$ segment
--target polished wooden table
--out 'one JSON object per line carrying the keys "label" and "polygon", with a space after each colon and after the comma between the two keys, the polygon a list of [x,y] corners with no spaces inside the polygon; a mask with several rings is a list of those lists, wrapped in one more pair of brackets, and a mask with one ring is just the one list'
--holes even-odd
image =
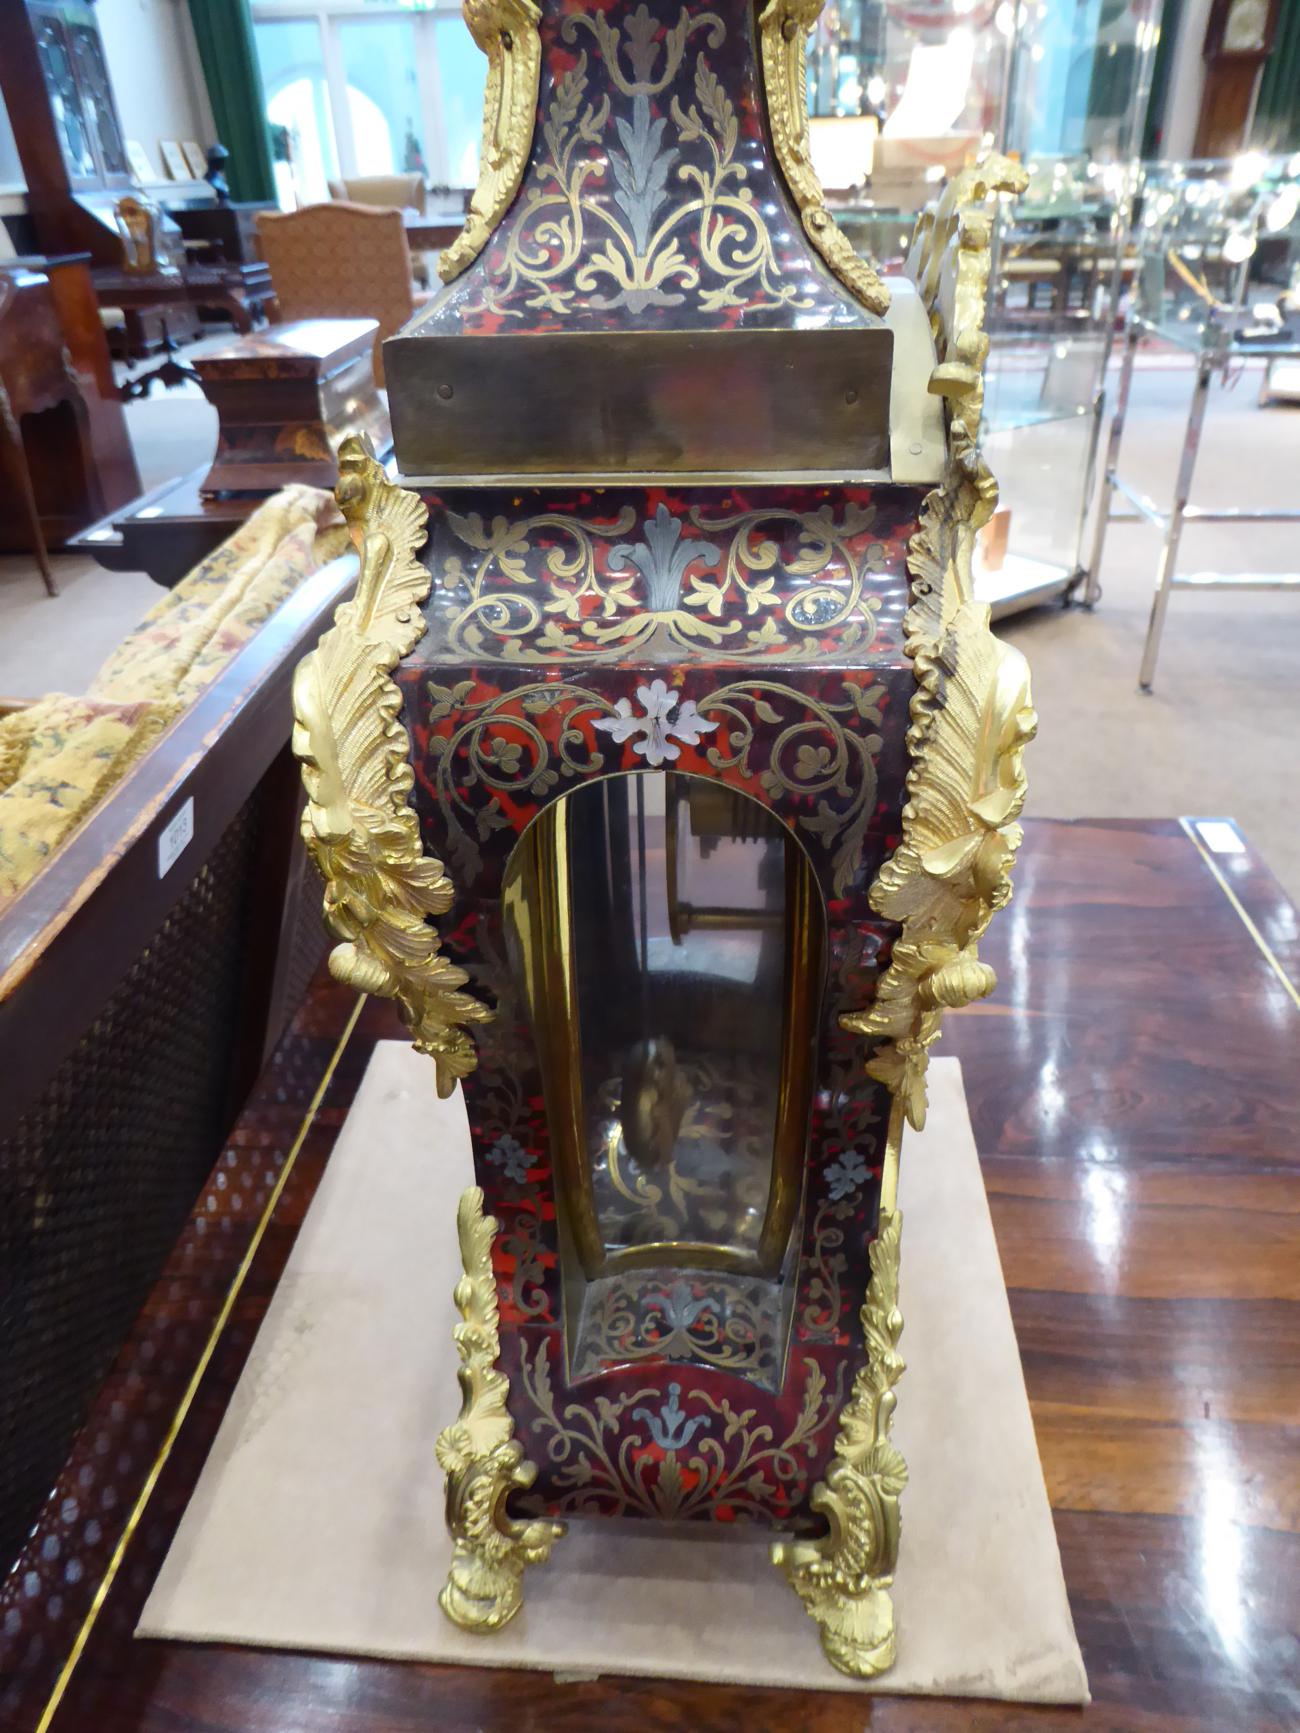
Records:
{"label": "polished wooden table", "polygon": [[1012,907],[995,922],[985,948],[1001,979],[997,997],[950,1019],[943,1049],[962,1059],[1073,1609],[1095,1700],[1085,1712],[956,1701],[788,1692],[617,1678],[561,1684],[548,1675],[133,1640],[134,1623],[189,1495],[376,1039],[397,1033],[390,1008],[319,981],[263,1077],[0,1597],[0,1720],[15,1733],[387,1733],[394,1729],[807,1730],[1133,1730],[1294,1728],[1300,1718],[1300,1064],[1300,928],[1295,911],[1255,855],[1226,827],[1217,853],[1177,821],[1029,823]]}
{"label": "polished wooden table", "polygon": [[67,550],[91,555],[107,571],[144,572],[163,587],[171,589],[199,562],[231,535],[268,496],[265,492],[244,491],[214,498],[205,495],[201,488],[210,466],[206,462],[185,475],[167,480],[68,539]]}
{"label": "polished wooden table", "polygon": [[269,269],[263,261],[247,263],[186,264],[179,273],[137,272],[114,266],[97,267],[91,274],[100,305],[121,308],[127,319],[128,343],[133,358],[144,352],[142,317],[150,312],[165,315],[169,308],[196,311],[209,307],[225,315],[238,333],[249,333],[275,302]]}
{"label": "polished wooden table", "polygon": [[407,241],[412,251],[440,250],[451,244],[464,228],[465,210],[461,207],[418,212],[412,209],[404,209],[403,217]]}

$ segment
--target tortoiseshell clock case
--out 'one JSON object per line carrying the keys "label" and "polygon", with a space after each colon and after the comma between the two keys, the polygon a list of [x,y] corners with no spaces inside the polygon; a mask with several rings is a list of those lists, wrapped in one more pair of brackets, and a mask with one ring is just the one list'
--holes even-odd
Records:
{"label": "tortoiseshell clock case", "polygon": [[[902,647],[907,541],[915,529],[922,490],[791,489],[573,489],[562,495],[421,493],[430,510],[428,631],[396,674],[414,747],[415,797],[425,851],[445,863],[456,897],[441,924],[444,949],[495,1016],[476,1031],[477,1064],[462,1081],[486,1205],[501,1224],[494,1249],[511,1414],[539,1475],[530,1503],[551,1512],[761,1521],[804,1527],[851,1377],[862,1356],[861,1312],[890,1110],[889,1089],[863,1076],[859,1041],[837,1019],[870,1003],[892,930],[869,909],[868,888],[899,837],[912,673]],[[654,773],[645,755],[659,714],[668,777],[734,790],[774,817],[806,859],[814,886],[799,943],[815,1054],[797,1133],[797,1220],[775,1277],[694,1267],[679,1256],[571,1285],[566,1319],[563,1174],[557,1172],[558,1099],[546,1091],[546,1022],[572,1017],[567,990],[553,991],[530,1012],[525,968],[512,965],[507,891],[520,846],[540,816],[603,777]],[[625,1158],[625,1171],[598,1174],[653,1242],[699,1241],[686,1219],[727,1209],[725,1175],[712,1200],[678,1190],[702,1176]],[[607,949],[572,985],[578,994],[611,995],[604,1017],[619,1018],[625,969]],[[699,1099],[683,1140],[707,1138],[709,1111],[741,1112],[741,1101]],[[717,838],[740,862],[765,844],[733,824]],[[727,1016],[759,1018],[735,991]],[[601,939],[612,947],[620,923],[605,919]],[[571,918],[594,918],[595,900],[583,900]],[[624,1052],[642,1014],[611,1045]],[[704,1030],[693,1060],[709,1062]],[[630,726],[611,732],[622,707]]]}
{"label": "tortoiseshell clock case", "polygon": [[1009,164],[972,172],[919,227],[911,280],[884,285],[835,230],[808,164],[802,49],[816,6],[574,0],[467,2],[466,18],[490,58],[483,180],[433,306],[385,348],[400,489],[354,444],[338,491],[363,553],[359,596],[300,672],[295,698],[312,848],[327,877],[336,974],[397,998],[445,1093],[462,1083],[478,1181],[460,1205],[463,1415],[439,1440],[456,1558],[441,1604],[460,1624],[493,1629],[518,1610],[524,1566],[543,1559],[571,1516],[765,1523],[790,1537],[773,1548],[838,1667],[868,1675],[893,1659],[890,1582],[905,1469],[888,1436],[899,1373],[897,1162],[903,1116],[923,1118],[925,1058],[942,1010],[992,987],[974,945],[1004,892],[1023,789],[1018,752],[1033,729],[1027,687],[968,594],[970,538],[996,497],[976,454],[989,194],[1017,183]]}

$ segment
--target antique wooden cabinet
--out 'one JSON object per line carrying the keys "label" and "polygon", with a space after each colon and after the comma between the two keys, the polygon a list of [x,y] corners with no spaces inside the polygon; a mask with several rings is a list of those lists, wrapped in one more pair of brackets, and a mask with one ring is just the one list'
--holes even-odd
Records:
{"label": "antique wooden cabinet", "polygon": [[1021,171],[1000,160],[964,172],[919,222],[908,279],[884,285],[835,230],[809,165],[802,54],[816,5],[502,0],[465,11],[490,64],[482,178],[463,234],[442,257],[443,292],[385,351],[400,487],[355,443],[344,451],[339,497],[362,551],[361,585],[296,681],[297,743],[310,796],[305,831],[325,876],[337,976],[398,1001],[444,1092],[463,1087],[478,1181],[460,1203],[463,1415],[438,1440],[456,1556],[441,1604],[459,1624],[492,1629],[518,1610],[525,1565],[544,1559],[570,1517],[763,1523],[835,1666],[868,1675],[893,1659],[892,1577],[906,1468],[889,1435],[899,1374],[897,1169],[903,1120],[923,1121],[925,1060],[942,1012],[994,986],[976,941],[1008,893],[1032,714],[1023,659],[995,642],[969,588],[970,543],[996,499],[977,452],[990,197],[1016,187]]}

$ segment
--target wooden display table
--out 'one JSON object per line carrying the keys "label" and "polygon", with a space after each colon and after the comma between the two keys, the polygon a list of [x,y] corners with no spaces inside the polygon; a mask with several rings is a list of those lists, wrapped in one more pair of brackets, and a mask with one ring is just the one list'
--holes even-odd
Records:
{"label": "wooden display table", "polygon": [[[161,1733],[189,1725],[217,1733],[383,1733],[400,1728],[594,1727],[603,1733],[781,1727],[879,1733],[1270,1728],[1294,1723],[1294,1632],[1300,1619],[1300,1507],[1294,1425],[1300,1092],[1295,1069],[1300,998],[1286,977],[1300,966],[1296,910],[1230,825],[1209,834],[1219,853],[1177,821],[1029,822],[1012,907],[983,943],[1000,991],[948,1021],[943,1050],[961,1057],[1073,1609],[1095,1700],[1084,1712],[956,1701],[787,1692],[624,1679],[558,1682],[548,1674],[430,1666],[133,1640],[133,1631],[376,1040],[402,1033],[390,1008],[319,980],[261,1080],[0,1598],[0,1704],[14,1733],[30,1733],[50,1705],[74,1641],[85,1641],[44,1727],[52,1733]],[[422,1473],[438,1482],[431,1441]]]}
{"label": "wooden display table", "polygon": [[176,332],[167,328],[168,312],[190,319],[201,309],[214,309],[226,315],[237,332],[248,334],[265,315],[275,299],[268,267],[260,261],[248,264],[216,263],[209,265],[188,264],[178,273],[135,272],[114,266],[96,268],[92,274],[100,306],[121,308],[126,317],[128,357],[139,358],[149,350],[145,321],[155,314],[164,326],[162,347],[173,348]]}
{"label": "wooden display table", "polygon": [[265,493],[248,492],[207,498],[200,489],[209,467],[203,464],[184,476],[171,478],[85,529],[67,542],[68,551],[89,554],[107,571],[142,572],[169,590],[234,531],[267,497]]}

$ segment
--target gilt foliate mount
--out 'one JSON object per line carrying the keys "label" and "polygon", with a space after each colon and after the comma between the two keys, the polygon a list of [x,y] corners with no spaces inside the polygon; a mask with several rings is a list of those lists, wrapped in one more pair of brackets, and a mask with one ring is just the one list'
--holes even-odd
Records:
{"label": "gilt foliate mount", "polygon": [[363,442],[351,436],[340,448],[337,496],[361,558],[356,595],[337,609],[333,625],[295,673],[293,743],[308,794],[302,825],[306,845],[325,881],[325,919],[338,942],[329,957],[333,977],[359,991],[394,998],[419,1050],[435,1058],[439,1093],[447,1096],[476,1061],[468,1027],[489,1017],[489,1010],[463,990],[467,976],[444,956],[433,921],[449,909],[453,892],[440,862],[425,855],[409,798],[413,783],[408,736],[399,718],[401,696],[389,675],[425,630],[419,607],[431,583],[428,571],[414,556],[424,536],[426,512],[418,497],[392,484]]}

